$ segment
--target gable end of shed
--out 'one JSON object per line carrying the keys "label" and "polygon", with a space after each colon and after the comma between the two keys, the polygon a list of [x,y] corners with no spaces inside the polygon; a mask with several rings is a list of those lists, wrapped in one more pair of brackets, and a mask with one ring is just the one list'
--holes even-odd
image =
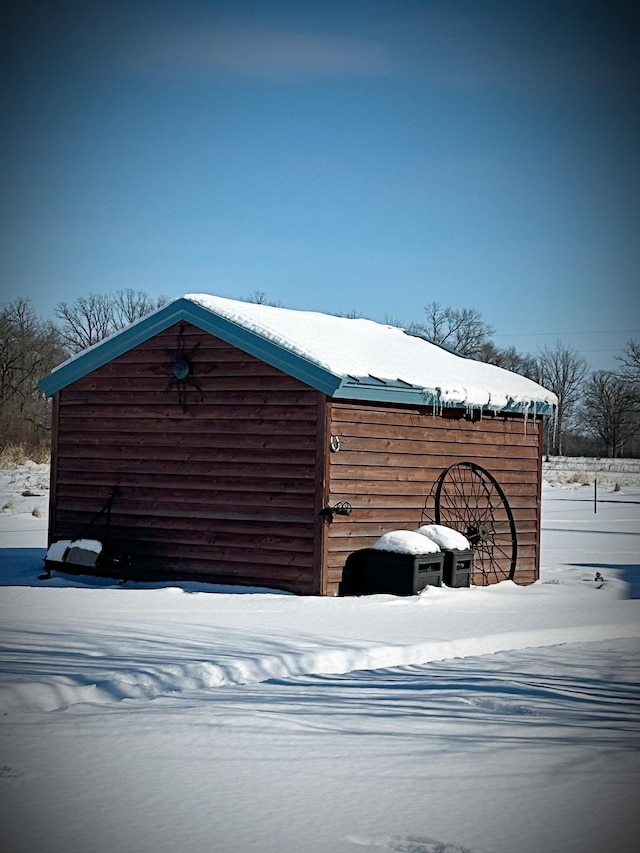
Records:
{"label": "gable end of shed", "polygon": [[117,333],[85,350],[61,365],[38,382],[40,388],[48,397],[67,386],[181,321],[190,323],[202,330],[282,371],[329,396],[333,395],[341,382],[341,378],[308,360],[260,336],[225,318],[219,316],[188,299],[179,299],[134,323]]}

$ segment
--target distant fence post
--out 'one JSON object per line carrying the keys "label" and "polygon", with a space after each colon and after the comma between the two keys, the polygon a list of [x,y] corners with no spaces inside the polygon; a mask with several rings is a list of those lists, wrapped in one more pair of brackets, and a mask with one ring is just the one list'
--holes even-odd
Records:
{"label": "distant fence post", "polygon": [[594,513],[597,513],[597,476],[594,476]]}

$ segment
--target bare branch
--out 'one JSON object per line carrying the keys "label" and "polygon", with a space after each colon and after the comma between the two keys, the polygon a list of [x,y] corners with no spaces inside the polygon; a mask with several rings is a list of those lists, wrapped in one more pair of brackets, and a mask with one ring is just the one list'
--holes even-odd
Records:
{"label": "bare branch", "polygon": [[59,303],[55,310],[55,314],[60,319],[59,333],[71,352],[76,353],[100,341],[166,303],[168,299],[164,296],[154,299],[144,292],[125,289],[112,294],[91,294],[87,297],[80,297],[70,304],[63,302]]}
{"label": "bare branch", "polygon": [[438,302],[432,302],[425,309],[427,319],[425,323],[413,324],[408,331],[413,333],[421,334],[432,342],[445,346],[463,355],[471,357],[480,357],[482,350],[495,330],[482,320],[481,314],[477,310],[468,308],[456,309],[449,307],[442,307]]}
{"label": "bare branch", "polygon": [[640,406],[632,383],[623,377],[611,371],[595,371],[585,385],[582,406],[582,422],[587,431],[605,444],[609,456],[614,457],[621,454],[625,446],[637,433],[640,427]]}

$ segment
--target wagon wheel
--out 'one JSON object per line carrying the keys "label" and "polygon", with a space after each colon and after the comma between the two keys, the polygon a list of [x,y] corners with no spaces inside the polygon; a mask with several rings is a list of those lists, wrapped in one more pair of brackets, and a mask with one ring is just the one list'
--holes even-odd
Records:
{"label": "wagon wheel", "polygon": [[474,570],[480,570],[484,584],[514,578],[517,556],[517,539],[514,518],[505,494],[493,475],[485,469],[473,462],[461,462],[452,465],[441,473],[435,485],[435,491],[433,495],[435,522],[456,529],[466,536],[474,552]]}

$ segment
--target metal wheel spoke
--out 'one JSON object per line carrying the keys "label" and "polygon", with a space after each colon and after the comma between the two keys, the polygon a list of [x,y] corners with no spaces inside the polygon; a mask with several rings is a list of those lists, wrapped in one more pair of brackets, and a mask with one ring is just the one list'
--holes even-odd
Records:
{"label": "metal wheel spoke", "polygon": [[422,515],[424,520],[428,501],[432,501],[436,523],[444,524],[457,529],[467,536],[475,553],[474,568],[482,577],[484,583],[494,580],[513,579],[517,556],[517,541],[514,517],[503,490],[490,472],[473,462],[463,462],[452,465],[442,472],[425,504]]}

